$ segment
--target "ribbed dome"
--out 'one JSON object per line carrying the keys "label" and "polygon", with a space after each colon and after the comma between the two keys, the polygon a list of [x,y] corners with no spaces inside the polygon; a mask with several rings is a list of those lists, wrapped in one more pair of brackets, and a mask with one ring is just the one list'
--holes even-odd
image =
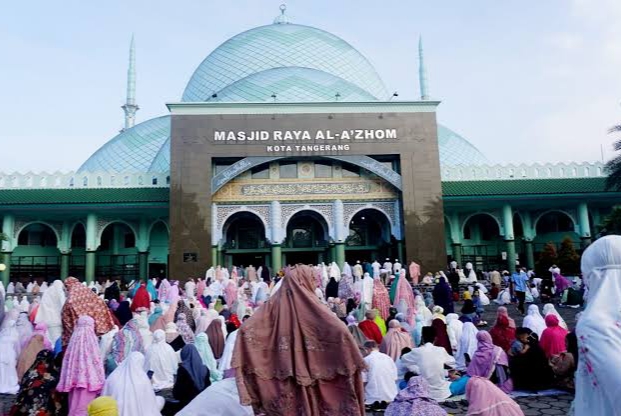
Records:
{"label": "ribbed dome", "polygon": [[197,102],[208,101],[226,87],[246,77],[272,68],[297,67],[315,69],[342,79],[361,88],[377,99],[381,100],[389,98],[385,86],[375,70],[366,58],[348,43],[336,36],[320,29],[296,24],[271,24],[246,31],[226,41],[210,54],[197,68],[186,87],[181,101],[188,102]]}
{"label": "ribbed dome", "polygon": [[438,141],[440,157],[440,164],[448,166],[463,165],[480,165],[487,164],[489,160],[473,145],[469,141],[443,125],[438,124]]}

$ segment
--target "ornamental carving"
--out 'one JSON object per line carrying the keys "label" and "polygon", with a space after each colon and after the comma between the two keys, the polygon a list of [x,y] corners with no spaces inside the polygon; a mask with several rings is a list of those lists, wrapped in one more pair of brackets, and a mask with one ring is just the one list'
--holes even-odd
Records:
{"label": "ornamental carving", "polygon": [[223,229],[226,222],[230,217],[239,212],[249,212],[258,216],[265,226],[266,237],[270,235],[271,226],[270,207],[267,205],[251,205],[247,206],[233,205],[223,205],[217,204],[217,219],[218,241],[223,237]]}
{"label": "ornamental carving", "polygon": [[371,191],[371,187],[369,183],[291,183],[287,184],[258,184],[244,185],[240,188],[243,196],[262,196],[295,195],[311,195],[334,194],[367,194]]}

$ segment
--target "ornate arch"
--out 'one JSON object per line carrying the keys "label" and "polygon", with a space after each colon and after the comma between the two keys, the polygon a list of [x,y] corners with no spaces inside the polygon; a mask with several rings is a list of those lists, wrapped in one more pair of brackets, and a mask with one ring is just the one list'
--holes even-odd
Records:
{"label": "ornate arch", "polygon": [[161,218],[159,218],[155,220],[149,225],[148,232],[148,237],[150,240],[152,230],[157,223],[162,223],[165,227],[170,237],[170,227],[168,223],[163,219]]}
{"label": "ornate arch", "polygon": [[[242,173],[256,166],[277,160],[287,158],[282,156],[258,156],[254,157],[247,157],[235,163],[213,177],[211,183],[211,189],[212,195],[214,194],[227,183]],[[357,155],[355,156],[320,156],[323,158],[346,162],[363,168],[379,176],[394,186],[400,191],[402,190],[402,179],[400,174],[388,168],[381,163],[370,157]]]}
{"label": "ornate arch", "polygon": [[50,222],[42,220],[34,220],[26,222],[21,222],[16,221],[14,228],[14,234],[15,242],[17,242],[22,231],[29,226],[35,224],[42,224],[50,228],[54,233],[56,237],[57,241],[57,247],[61,243],[62,239],[61,238],[62,232]]}
{"label": "ornate arch", "polygon": [[234,215],[241,212],[248,212],[257,216],[264,225],[265,233],[265,238],[269,238],[270,226],[271,226],[269,206],[235,206],[217,205],[217,225],[216,229],[218,234],[216,239],[219,243],[224,235],[224,227],[227,221]]}
{"label": "ornate arch", "polygon": [[135,225],[127,221],[119,219],[110,220],[108,219],[98,219],[97,224],[97,233],[96,240],[98,249],[101,244],[101,238],[104,231],[107,227],[115,223],[120,223],[128,226],[133,233],[137,245],[139,240],[139,235],[135,226]]}
{"label": "ornate arch", "polygon": [[539,213],[534,220],[533,223],[532,227],[536,235],[537,226],[540,219],[545,215],[550,213],[559,212],[566,215],[571,221],[573,225],[573,231],[575,232],[578,223],[576,219],[572,214],[565,210],[553,208],[553,209],[546,210]]}
{"label": "ornate arch", "polygon": [[[297,214],[304,211],[311,211],[316,213],[323,219],[327,227],[327,233],[328,237],[334,238],[334,225],[331,220],[332,214],[332,208],[330,204],[312,205],[309,204],[305,205],[295,204],[297,205],[282,205],[282,222],[283,230],[286,232],[288,225],[292,218]],[[329,210],[328,212],[323,206],[326,205]]]}
{"label": "ornate arch", "polygon": [[501,221],[493,214],[488,212],[482,211],[478,211],[467,216],[462,223],[460,229],[460,237],[463,238],[465,230],[465,227],[469,220],[474,217],[478,215],[486,215],[491,217],[496,223],[498,227],[500,237],[504,234],[504,228],[502,225]]}

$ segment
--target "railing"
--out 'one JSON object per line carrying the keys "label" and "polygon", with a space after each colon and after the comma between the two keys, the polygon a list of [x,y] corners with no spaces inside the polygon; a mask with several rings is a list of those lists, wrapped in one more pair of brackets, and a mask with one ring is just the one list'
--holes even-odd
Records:
{"label": "railing", "polygon": [[56,278],[60,277],[60,256],[11,256],[11,278],[19,280],[35,278],[42,278],[46,280],[52,278]]}
{"label": "railing", "polygon": [[494,165],[450,166],[443,166],[441,171],[442,181],[459,181],[492,180],[535,179],[551,179],[574,178],[601,177],[606,176],[604,169],[604,164],[600,162],[585,162],[583,163],[547,163]]}
{"label": "railing", "polygon": [[122,172],[118,173],[104,172],[86,172],[82,173],[70,172],[64,173],[60,172],[50,173],[43,172],[39,173],[4,173],[0,172],[0,189],[66,189],[89,188],[125,188],[148,187],[168,187],[170,183],[170,176],[168,173],[132,172]]}

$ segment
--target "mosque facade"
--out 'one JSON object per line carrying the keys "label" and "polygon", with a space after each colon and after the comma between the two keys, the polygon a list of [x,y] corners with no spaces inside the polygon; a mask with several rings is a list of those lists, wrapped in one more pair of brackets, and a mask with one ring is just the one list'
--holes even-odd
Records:
{"label": "mosque facade", "polygon": [[424,271],[442,270],[448,261],[472,262],[477,269],[514,269],[517,263],[533,268],[544,244],[571,238],[580,249],[588,245],[606,215],[619,200],[620,193],[606,190],[602,163],[549,163],[529,165],[495,165],[467,140],[436,121],[436,110],[440,102],[429,97],[422,42],[418,42],[420,100],[403,102],[387,89],[371,62],[346,41],[323,30],[290,22],[284,9],[272,24],[253,28],[227,40],[207,56],[195,70],[179,102],[167,104],[170,113],[135,125],[137,110],[134,40],[131,41],[124,129],[93,154],[73,173],[0,173],[0,214],[3,236],[0,263],[5,264],[2,279],[48,278],[71,275],[86,279],[120,277],[126,279],[149,276],[200,276],[211,264],[270,266],[275,269],[290,263],[351,262],[389,258],[420,263]]}

